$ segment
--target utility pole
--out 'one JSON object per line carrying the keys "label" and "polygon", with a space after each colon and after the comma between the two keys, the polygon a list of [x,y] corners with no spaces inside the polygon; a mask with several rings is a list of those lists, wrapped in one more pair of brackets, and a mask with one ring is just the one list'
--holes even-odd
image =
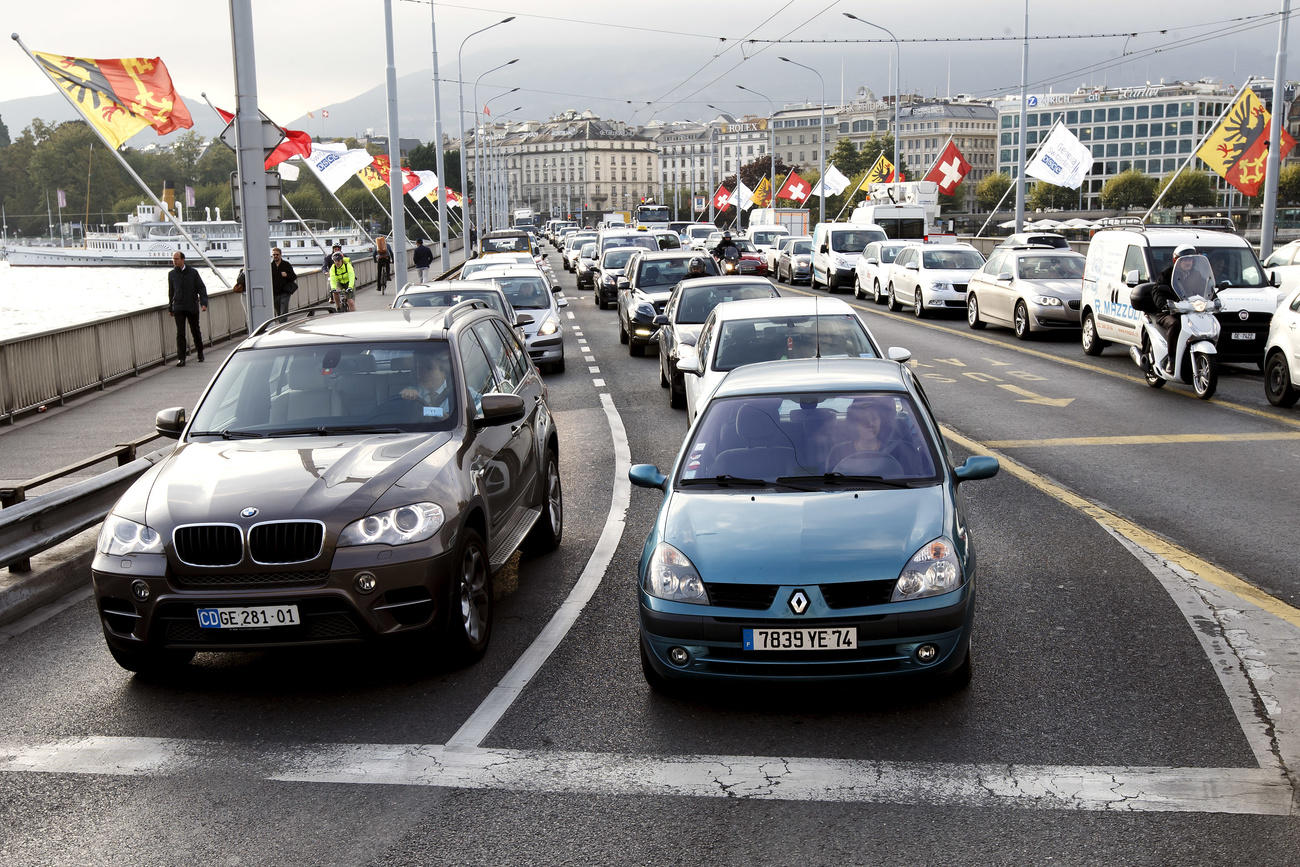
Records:
{"label": "utility pole", "polygon": [[403,204],[404,179],[401,167],[398,104],[394,51],[392,0],[384,0],[384,15],[387,58],[386,71],[386,85],[388,108],[388,137],[390,202],[392,214],[392,276],[396,291],[406,282],[407,272],[405,218]]}
{"label": "utility pole", "polygon": [[1287,112],[1285,96],[1286,76],[1288,20],[1290,12],[1290,0],[1282,0],[1272,98],[1271,119],[1261,229],[1260,256],[1262,260],[1271,254],[1273,246],[1280,166],[1281,133],[1286,124]]}
{"label": "utility pole", "polygon": [[443,148],[443,129],[441,117],[441,103],[435,13],[436,7],[430,2],[434,99],[435,108],[434,129],[436,160],[436,169],[438,176],[438,191],[439,269],[444,272],[450,267],[449,250],[449,232],[446,195],[447,185]]}
{"label": "utility pole", "polygon": [[250,333],[273,316],[270,288],[271,269],[267,189],[265,163],[265,136],[258,102],[251,0],[230,0],[232,46],[236,89],[236,115],[235,122],[238,184],[243,233],[244,263],[248,324]]}
{"label": "utility pole", "polygon": [[1022,51],[1022,68],[1020,94],[1018,145],[1018,168],[1016,182],[1015,232],[1022,232],[1024,227],[1026,184],[1025,180],[1027,125],[1027,79],[1028,57],[1028,0],[1025,0],[1025,12],[1024,37]]}

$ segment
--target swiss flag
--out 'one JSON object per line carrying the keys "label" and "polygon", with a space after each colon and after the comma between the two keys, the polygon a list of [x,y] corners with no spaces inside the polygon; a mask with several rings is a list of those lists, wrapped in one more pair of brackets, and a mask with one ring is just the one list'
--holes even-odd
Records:
{"label": "swiss flag", "polygon": [[970,170],[971,166],[954,142],[950,140],[933,167],[923,180],[936,182],[940,193],[951,195]]}
{"label": "swiss flag", "polygon": [[810,193],[811,186],[796,173],[792,171],[777,194],[778,199],[782,198],[798,202],[806,201]]}
{"label": "swiss flag", "polygon": [[403,181],[403,194],[407,194],[416,188],[421,185],[421,179],[412,171],[402,167]]}
{"label": "swiss flag", "polygon": [[[269,171],[277,165],[296,155],[304,157],[310,156],[312,149],[312,140],[309,133],[280,127],[286,138],[265,158],[265,169]],[[235,115],[218,107],[213,106],[223,121],[228,123],[235,119]]]}
{"label": "swiss flag", "polygon": [[714,206],[717,210],[722,211],[729,207],[731,203],[731,192],[721,183],[719,187],[715,193],[713,199]]}

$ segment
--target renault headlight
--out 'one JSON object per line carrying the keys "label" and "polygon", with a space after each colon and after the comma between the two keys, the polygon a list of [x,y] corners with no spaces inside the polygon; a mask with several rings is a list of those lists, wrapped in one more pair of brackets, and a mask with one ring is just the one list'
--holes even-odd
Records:
{"label": "renault headlight", "polygon": [[111,514],[105,520],[98,538],[98,552],[108,555],[119,555],[162,552],[162,536],[156,531],[148,526]]}
{"label": "renault headlight", "polygon": [[367,516],[346,526],[339,537],[338,547],[356,546],[374,544],[398,545],[422,541],[428,539],[441,528],[444,522],[444,512],[438,505],[427,501],[396,508]]}
{"label": "renault headlight", "polygon": [[903,601],[939,595],[957,589],[964,581],[952,542],[946,538],[940,537],[926,544],[915,553],[901,572],[890,601]]}
{"label": "renault headlight", "polygon": [[1035,303],[1040,306],[1055,307],[1060,307],[1064,305],[1060,298],[1053,296],[1039,295],[1032,298]]}
{"label": "renault headlight", "polygon": [[644,589],[650,595],[665,600],[701,604],[709,604],[702,579],[688,557],[668,543],[660,542],[655,548],[645,574]]}
{"label": "renault headlight", "polygon": [[559,323],[557,319],[552,316],[546,319],[538,330],[538,334],[544,336],[555,334],[559,329]]}

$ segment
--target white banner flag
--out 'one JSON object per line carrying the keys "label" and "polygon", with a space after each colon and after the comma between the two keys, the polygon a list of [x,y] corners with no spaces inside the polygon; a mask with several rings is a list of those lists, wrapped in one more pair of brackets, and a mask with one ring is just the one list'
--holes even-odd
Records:
{"label": "white banner flag", "polygon": [[435,172],[424,170],[420,170],[412,172],[420,179],[420,184],[408,193],[417,202],[423,199],[430,194],[437,190],[439,182],[438,178]]}
{"label": "white banner flag", "polygon": [[282,181],[295,182],[299,179],[299,169],[296,165],[287,160],[278,164],[274,169],[280,174]]}
{"label": "white banner flag", "polygon": [[820,196],[837,195],[843,192],[850,185],[850,180],[839,171],[834,165],[829,164],[825,175],[814,187],[810,195]]}
{"label": "white banner flag", "polygon": [[1093,158],[1091,149],[1080,141],[1063,125],[1058,125],[1039,147],[1034,157],[1027,165],[1025,171],[1026,175],[1054,185],[1076,189],[1080,186],[1092,166]]}
{"label": "white banner flag", "polygon": [[750,189],[737,178],[737,188],[731,197],[730,202],[741,210],[746,211],[753,206],[753,190]]}
{"label": "white banner flag", "polygon": [[369,165],[374,158],[364,149],[356,149],[348,150],[344,147],[338,149],[329,143],[314,144],[311,156],[303,158],[332,194],[359,171]]}

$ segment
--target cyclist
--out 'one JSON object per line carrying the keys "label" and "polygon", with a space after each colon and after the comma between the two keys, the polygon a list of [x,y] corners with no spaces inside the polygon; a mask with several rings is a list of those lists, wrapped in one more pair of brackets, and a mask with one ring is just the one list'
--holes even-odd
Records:
{"label": "cyclist", "polygon": [[356,276],[351,261],[340,252],[335,252],[332,257],[333,263],[330,268],[330,288],[332,293],[338,292],[338,309],[342,312],[344,308],[344,300],[347,311],[355,311],[355,298]]}
{"label": "cyclist", "polygon": [[388,281],[389,281],[391,274],[392,257],[390,252],[386,249],[376,249],[373,253],[373,259],[376,263],[377,267],[377,285],[379,294],[383,295]]}

